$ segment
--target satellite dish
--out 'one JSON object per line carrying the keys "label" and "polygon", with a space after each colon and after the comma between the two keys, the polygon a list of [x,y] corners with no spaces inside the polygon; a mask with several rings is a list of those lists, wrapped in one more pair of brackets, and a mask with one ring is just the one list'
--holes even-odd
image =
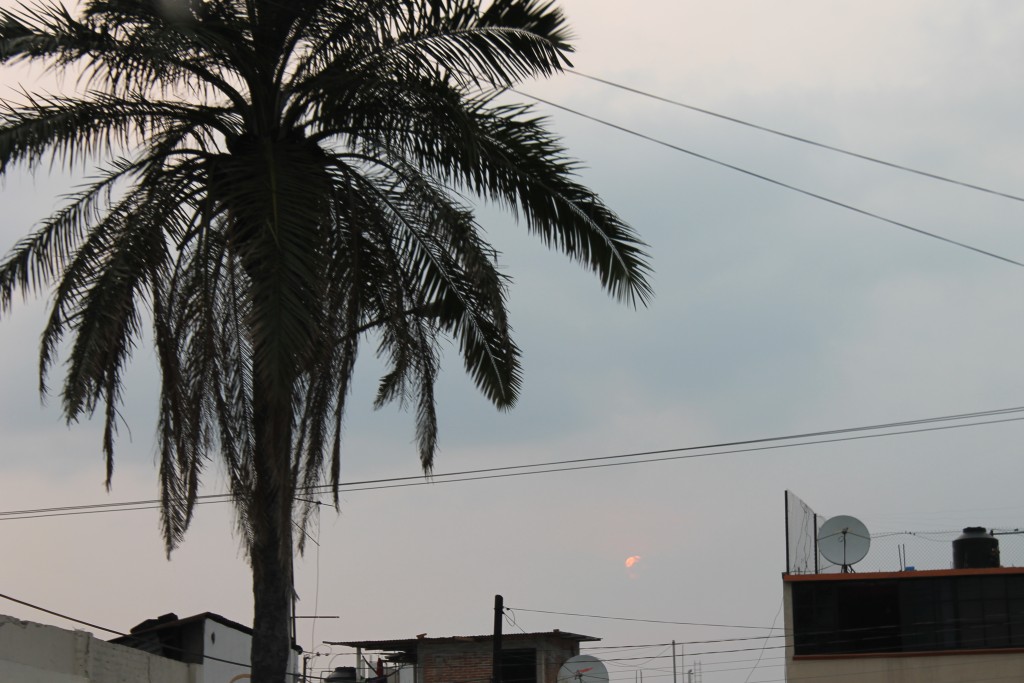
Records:
{"label": "satellite dish", "polygon": [[870,535],[865,525],[853,516],[840,515],[828,519],[821,527],[818,532],[817,539],[818,551],[828,561],[841,566],[843,573],[850,572],[850,566],[862,560],[866,555],[870,547]]}
{"label": "satellite dish", "polygon": [[609,675],[605,665],[596,657],[589,655],[578,655],[570,658],[563,664],[557,675],[557,683],[608,683]]}

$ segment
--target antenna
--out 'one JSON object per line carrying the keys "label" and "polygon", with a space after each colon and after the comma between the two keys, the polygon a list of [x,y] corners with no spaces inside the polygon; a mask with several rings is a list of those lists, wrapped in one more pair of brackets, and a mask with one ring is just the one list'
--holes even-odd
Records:
{"label": "antenna", "polygon": [[820,528],[817,535],[818,549],[820,553],[826,560],[842,567],[842,573],[852,572],[851,566],[865,558],[870,546],[870,535],[865,525],[859,520],[851,516],[840,515],[828,519]]}
{"label": "antenna", "polygon": [[603,663],[595,657],[590,655],[577,655],[568,659],[559,670],[557,676],[557,683],[609,683],[609,677],[607,669]]}

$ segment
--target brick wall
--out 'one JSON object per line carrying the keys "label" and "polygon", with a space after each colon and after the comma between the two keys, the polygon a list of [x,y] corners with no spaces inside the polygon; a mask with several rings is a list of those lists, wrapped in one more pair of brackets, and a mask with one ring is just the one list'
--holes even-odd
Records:
{"label": "brick wall", "polygon": [[[421,673],[417,683],[489,683],[492,675],[492,644],[489,640],[460,642],[451,640],[433,643],[425,643],[419,647],[418,662]],[[558,670],[566,660],[579,653],[578,642],[570,639],[556,638],[516,639],[505,644],[506,649],[518,649],[531,648],[536,650],[536,683],[556,683]]]}

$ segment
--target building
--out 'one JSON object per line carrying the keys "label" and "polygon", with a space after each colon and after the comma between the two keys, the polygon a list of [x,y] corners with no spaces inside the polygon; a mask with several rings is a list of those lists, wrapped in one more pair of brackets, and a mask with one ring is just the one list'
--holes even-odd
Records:
{"label": "building", "polygon": [[960,683],[979,681],[1024,681],[1024,568],[995,567],[893,572],[784,575],[787,670],[788,680],[802,683],[852,681],[859,683],[885,682]]}
{"label": "building", "polygon": [[15,683],[147,683],[205,683],[200,665],[181,662],[101,640],[84,631],[73,631],[0,615],[0,681]]}
{"label": "building", "polygon": [[[171,613],[145,622],[132,629],[131,633],[107,642],[79,629],[74,631],[0,615],[0,683],[238,683],[249,680],[251,629],[213,613],[205,613],[182,619]],[[297,679],[297,647],[288,667],[293,680]]]}
{"label": "building", "polygon": [[[783,575],[787,680],[803,683],[973,683],[977,681],[1024,681],[1024,567],[1001,567],[998,537],[980,527],[969,527],[944,550],[945,568],[916,569],[901,562],[899,571],[854,571],[860,552],[849,565],[819,547],[819,541],[830,543],[826,527],[837,517],[825,523],[803,503],[787,492],[787,570]],[[847,544],[844,527],[842,544]]]}
{"label": "building", "polygon": [[[132,628],[128,635],[115,638],[111,642],[186,663],[200,665],[202,674],[196,683],[227,683],[245,679],[250,672],[250,653],[252,629],[216,614],[208,612],[183,618],[171,613],[145,621]],[[297,662],[301,650],[294,645],[287,672],[294,675],[298,673]]]}
{"label": "building", "polygon": [[[330,643],[355,648],[358,662],[362,663],[366,654],[373,653],[383,659],[394,678],[388,676],[393,683],[486,683],[491,680],[493,663],[493,637],[489,635],[429,638],[425,636],[408,639],[355,641]],[[569,658],[580,654],[580,643],[600,641],[594,637],[555,630],[550,632],[503,634],[502,639],[502,656],[501,671],[503,683],[556,683],[559,669]],[[367,676],[357,674],[356,679],[362,682]]]}

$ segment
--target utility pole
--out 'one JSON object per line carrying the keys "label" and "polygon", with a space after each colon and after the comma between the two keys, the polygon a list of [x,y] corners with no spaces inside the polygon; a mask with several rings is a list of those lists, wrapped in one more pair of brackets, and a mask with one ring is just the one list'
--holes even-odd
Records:
{"label": "utility pole", "polygon": [[676,651],[676,643],[674,639],[672,642],[672,654],[673,676],[673,683],[678,683],[677,674]]}
{"label": "utility pole", "polygon": [[495,595],[494,604],[493,650],[492,661],[492,683],[501,683],[502,645],[503,600],[502,595]]}

